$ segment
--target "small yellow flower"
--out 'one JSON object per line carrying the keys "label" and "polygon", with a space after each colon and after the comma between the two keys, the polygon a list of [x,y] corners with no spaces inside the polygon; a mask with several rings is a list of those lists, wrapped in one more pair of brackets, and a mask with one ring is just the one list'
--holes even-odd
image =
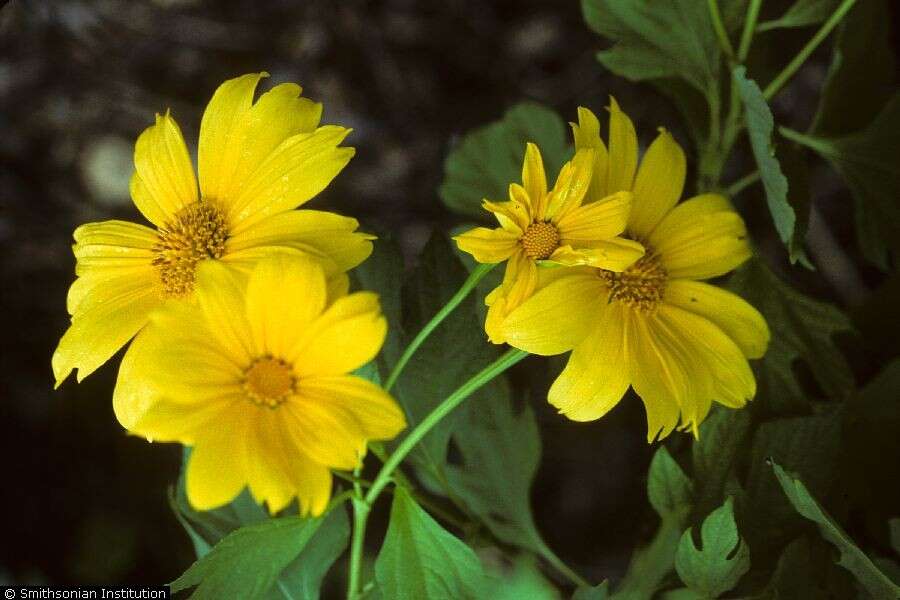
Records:
{"label": "small yellow flower", "polygon": [[137,358],[128,377],[139,381],[144,397],[132,397],[132,405],[115,407],[132,432],[152,440],[180,442],[193,447],[186,473],[186,495],[193,506],[204,511],[229,502],[247,485],[257,502],[267,502],[270,512],[278,512],[297,496],[302,514],[321,515],[331,494],[331,469],[352,470],[360,464],[368,440],[391,440],[405,427],[404,415],[394,400],[375,383],[347,374],[375,358],[383,343],[387,327],[376,294],[361,291],[329,301],[325,274],[319,262],[302,255],[284,255],[259,260],[248,276],[218,261],[205,261],[197,270],[195,301],[172,301],[156,313],[131,348]]}
{"label": "small yellow flower", "polygon": [[289,248],[317,256],[327,265],[330,274],[340,273],[362,262],[371,252],[371,237],[357,232],[357,220],[326,212],[295,209],[323,190],[351,159],[355,150],[339,146],[350,130],[336,126],[319,126],[322,106],[300,96],[302,88],[292,83],[279,84],[253,102],[256,87],[264,72],[231,79],[217,89],[202,118],[199,145],[199,190],[192,163],[178,125],[168,113],[141,134],[136,142],[131,192],[133,203],[156,229],[124,221],[89,223],[75,230],[76,279],[69,292],[67,305],[73,320],[51,359],[57,386],[76,368],[79,381],[94,371],[142,329],[151,311],[168,299],[191,296],[195,272],[198,262],[216,259],[247,270],[260,257]]}
{"label": "small yellow flower", "polygon": [[479,227],[454,238],[460,249],[471,254],[479,263],[507,262],[503,283],[486,297],[486,303],[489,307],[485,328],[491,341],[499,344],[505,341],[500,328],[503,318],[532,294],[538,282],[538,265],[544,263],[567,266],[590,265],[620,272],[642,256],[644,250],[637,242],[617,237],[624,230],[631,202],[631,192],[623,191],[605,197],[596,196],[584,201],[592,182],[595,153],[593,149],[579,150],[571,161],[564,165],[552,190],[548,191],[542,158],[536,145],[528,143],[522,173],[523,185],[512,183],[509,188],[510,200],[505,202],[483,201],[484,208],[494,214],[501,226],[495,229]]}
{"label": "small yellow flower", "polygon": [[[685,178],[684,152],[664,130],[652,143],[637,170],[637,143],[632,124],[613,102],[609,164],[617,163],[625,171],[607,179],[606,186],[633,188],[634,200],[625,233],[645,246],[647,254],[621,274],[598,268],[560,269],[549,282],[506,318],[501,329],[511,345],[538,354],[554,354],[573,348],[567,366],[551,388],[548,400],[564,414],[577,422],[598,419],[614,407],[631,385],[644,403],[648,419],[648,441],[665,437],[678,425],[695,433],[714,401],[738,409],[756,394],[756,382],[746,359],[763,356],[771,334],[761,314],[739,296],[701,281],[729,273],[751,255],[744,223],[725,197],[714,194],[700,195],[678,204]],[[577,147],[603,148],[595,115],[581,108],[576,133]]]}

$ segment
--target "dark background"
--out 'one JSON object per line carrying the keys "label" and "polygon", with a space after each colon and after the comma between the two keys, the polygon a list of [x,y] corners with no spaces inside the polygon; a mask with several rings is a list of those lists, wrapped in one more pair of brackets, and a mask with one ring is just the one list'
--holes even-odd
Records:
{"label": "dark background", "polygon": [[[110,400],[118,358],[79,385],[72,378],[54,393],[49,358],[67,323],[65,293],[74,276],[70,233],[80,223],[111,218],[140,220],[126,193],[134,140],[158,112],[171,108],[190,145],[195,144],[202,110],[221,81],[250,71],[267,70],[273,75],[263,86],[282,81],[300,82],[306,95],[325,104],[325,121],[351,126],[357,155],[323,195],[309,205],[357,216],[370,230],[393,232],[410,264],[434,227],[446,229],[459,222],[437,199],[444,156],[461,133],[498,118],[513,103],[529,97],[555,108],[568,121],[580,103],[599,111],[612,93],[634,120],[643,143],[663,124],[687,147],[690,142],[673,107],[650,87],[632,84],[604,72],[593,56],[604,43],[585,27],[576,0],[473,0],[353,2],[271,0],[13,1],[0,8],[0,339],[0,458],[4,467],[0,500],[0,583],[158,583],[174,579],[193,559],[190,543],[167,506],[167,488],[178,474],[181,449],[128,437],[113,418]],[[652,448],[644,443],[644,409],[630,397],[602,421],[579,426],[557,417],[544,402],[535,402],[544,441],[544,459],[533,497],[539,525],[551,547],[593,581],[621,575],[634,546],[654,529],[645,498],[645,472]],[[824,167],[813,173],[816,205],[808,246],[822,277],[794,272],[795,283],[807,292],[852,308],[879,279],[878,273],[861,266],[853,239],[850,196]],[[828,54],[820,51],[774,106],[778,119],[801,131],[812,117]],[[784,263],[758,191],[742,200],[755,240],[776,266]],[[730,182],[751,169],[745,159],[738,158],[724,179]],[[788,60],[797,44],[770,48]],[[778,12],[785,3],[769,2],[765,14]],[[812,31],[796,30],[800,44]],[[513,374],[525,379],[528,365]]]}

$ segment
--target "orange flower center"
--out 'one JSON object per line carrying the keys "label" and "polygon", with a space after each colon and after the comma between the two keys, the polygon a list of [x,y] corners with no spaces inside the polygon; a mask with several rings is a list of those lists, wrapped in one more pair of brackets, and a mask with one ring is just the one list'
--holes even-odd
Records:
{"label": "orange flower center", "polygon": [[528,228],[519,240],[527,256],[536,260],[544,260],[550,257],[554,251],[558,248],[560,240],[560,236],[558,228],[552,223],[548,222],[534,222]]}
{"label": "orange flower center", "polygon": [[225,244],[228,234],[224,215],[215,205],[208,201],[201,200],[182,208],[171,221],[166,223],[157,232],[158,239],[153,248],[155,256],[152,263],[158,270],[165,297],[181,297],[193,291],[195,270],[197,263],[202,260],[210,258],[219,258],[224,254]]}
{"label": "orange flower center", "polygon": [[598,270],[599,277],[605,282],[608,287],[611,301],[620,301],[630,307],[635,308],[648,312],[654,309],[663,297],[668,275],[661,262],[660,256],[645,245],[646,249],[645,255],[635,263],[622,272],[618,273],[602,269]]}
{"label": "orange flower center", "polygon": [[245,371],[242,386],[249,399],[257,405],[274,409],[287,400],[290,395],[295,391],[296,379],[290,365],[281,359],[266,356],[256,359]]}

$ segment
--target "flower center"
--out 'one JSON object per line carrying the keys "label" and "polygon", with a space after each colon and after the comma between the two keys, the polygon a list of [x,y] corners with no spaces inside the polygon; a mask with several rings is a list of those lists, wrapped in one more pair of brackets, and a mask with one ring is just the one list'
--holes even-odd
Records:
{"label": "flower center", "polygon": [[208,201],[200,200],[181,209],[172,220],[157,231],[158,240],[153,248],[155,256],[152,263],[158,270],[165,297],[178,297],[186,295],[193,290],[195,267],[199,261],[209,258],[219,258],[224,254],[225,244],[228,234],[224,215],[216,206]]}
{"label": "flower center", "polygon": [[652,311],[663,297],[667,279],[667,273],[661,262],[660,257],[647,246],[644,256],[624,271],[620,273],[599,269],[598,275],[609,287],[610,301],[618,300],[630,307],[637,308],[644,311]]}
{"label": "flower center", "polygon": [[527,256],[536,260],[543,260],[549,258],[559,245],[560,239],[559,231],[553,223],[547,222],[534,222],[528,228],[519,240],[524,249]]}
{"label": "flower center", "polygon": [[245,371],[242,386],[249,399],[257,405],[271,408],[275,408],[287,400],[295,389],[296,379],[290,366],[286,361],[268,356],[264,356],[255,360]]}

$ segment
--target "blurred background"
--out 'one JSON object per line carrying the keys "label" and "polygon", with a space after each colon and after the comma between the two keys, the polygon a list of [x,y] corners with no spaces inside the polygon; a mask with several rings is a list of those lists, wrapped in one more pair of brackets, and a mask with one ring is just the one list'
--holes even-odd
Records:
{"label": "blurred background", "polygon": [[[440,204],[437,194],[448,149],[465,131],[496,119],[516,101],[534,98],[573,120],[578,104],[600,111],[612,93],[634,120],[644,144],[664,125],[687,147],[690,141],[673,106],[650,87],[632,84],[605,73],[593,55],[604,43],[584,26],[578,2],[551,0],[334,1],[252,0],[14,0],[0,3],[0,329],[0,454],[4,470],[0,512],[0,581],[20,583],[162,583],[176,578],[194,559],[190,543],[168,507],[167,490],[178,475],[181,449],[128,437],[114,419],[110,401],[118,358],[79,385],[71,379],[54,392],[49,359],[66,325],[65,294],[74,277],[71,232],[79,223],[114,218],[140,220],[128,196],[133,141],[157,113],[171,108],[190,145],[195,142],[204,105],[222,80],[263,69],[273,76],[264,84],[299,81],[308,96],[325,104],[324,121],[351,126],[357,156],[321,197],[308,205],[354,215],[371,231],[393,233],[410,266],[434,227],[446,230],[460,222]],[[577,426],[557,417],[545,402],[535,402],[544,442],[544,460],[532,495],[541,531],[564,560],[595,581],[622,574],[634,545],[655,529],[645,498],[645,474],[652,448],[644,444],[644,413],[632,397],[599,422]],[[826,168],[813,172],[815,207],[808,237],[810,254],[822,278],[793,270],[793,281],[807,292],[852,309],[883,276],[861,265],[853,236],[850,195]],[[821,51],[774,106],[777,118],[802,131],[811,119],[828,58]],[[776,267],[785,261],[759,195],[745,209],[756,242]],[[724,179],[728,183],[752,169],[738,158]],[[770,2],[765,9],[777,15],[786,2]],[[512,375],[527,379],[527,366]],[[771,53],[792,52],[773,44]]]}

